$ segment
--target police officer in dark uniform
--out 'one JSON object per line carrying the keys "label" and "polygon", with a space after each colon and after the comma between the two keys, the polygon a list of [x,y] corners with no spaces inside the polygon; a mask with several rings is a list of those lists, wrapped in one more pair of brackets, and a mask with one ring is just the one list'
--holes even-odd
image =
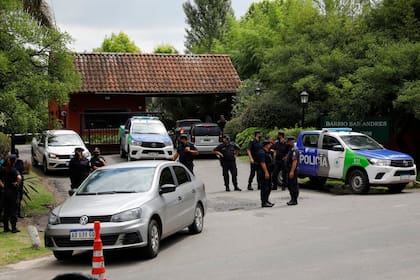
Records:
{"label": "police officer in dark uniform", "polygon": [[193,169],[194,165],[193,163],[194,157],[198,155],[199,153],[197,149],[194,145],[194,144],[188,141],[188,137],[186,134],[182,134],[179,139],[179,142],[176,153],[174,154],[173,159],[174,161],[178,159],[179,157],[179,162],[183,164],[193,173]]}
{"label": "police officer in dark uniform", "polygon": [[75,153],[74,157],[70,160],[69,166],[70,176],[71,185],[71,189],[69,192],[70,196],[74,191],[74,190],[78,188],[82,182],[86,179],[90,172],[90,163],[89,161],[83,154],[84,149],[80,147],[76,147],[78,148],[75,148]]}
{"label": "police officer in dark uniform", "polygon": [[225,187],[226,191],[230,191],[229,184],[229,171],[231,174],[235,192],[236,191],[240,191],[242,190],[238,187],[237,174],[236,157],[238,156],[240,148],[238,145],[230,141],[230,137],[227,135],[223,135],[223,143],[217,146],[213,151],[219,158],[222,166],[224,182]]}
{"label": "police officer in dark uniform", "polygon": [[[22,178],[15,166],[16,162],[16,155],[12,154],[6,158],[4,178],[4,213],[3,222],[4,232],[9,232],[16,233],[21,231],[17,227],[18,196],[18,190],[20,183],[21,185]],[[11,231],[9,225],[9,221],[11,225]]]}
{"label": "police officer in dark uniform", "polygon": [[[278,132],[277,141],[273,144],[271,149],[272,149],[274,153],[275,163],[273,172],[272,177],[273,175],[273,189],[276,189],[281,185],[282,190],[285,190],[286,184],[286,173],[285,162],[288,151],[288,146],[285,140],[285,136],[284,132],[280,131]],[[280,172],[281,172],[283,180],[280,183],[278,180],[278,176]]]}
{"label": "police officer in dark uniform", "polygon": [[5,169],[4,165],[5,163],[4,158],[2,154],[0,154],[0,224],[1,222],[0,226],[3,226],[4,199],[4,192],[5,174]]}
{"label": "police officer in dark uniform", "polygon": [[262,148],[260,141],[261,135],[261,131],[258,130],[254,132],[254,139],[248,143],[247,152],[249,158],[250,166],[250,172],[248,180],[248,190],[253,190],[252,186],[251,185],[256,173],[257,173],[257,177],[258,189],[260,189],[260,184],[258,174],[259,164],[258,157],[258,153]]}
{"label": "police officer in dark uniform", "polygon": [[289,146],[289,150],[287,155],[286,162],[287,185],[291,198],[287,205],[297,205],[298,203],[299,190],[297,172],[299,156],[299,152],[296,148],[294,144],[295,144],[295,137],[290,136],[286,138],[287,140],[287,145]]}
{"label": "police officer in dark uniform", "polygon": [[14,153],[16,156],[16,162],[15,167],[21,175],[22,179],[21,183],[19,184],[18,193],[18,207],[17,214],[18,218],[23,218],[22,211],[21,213],[21,208],[24,191],[24,169],[25,169],[23,160],[19,158],[19,152],[17,148],[16,150],[15,148]]}
{"label": "police officer in dark uniform", "polygon": [[274,166],[272,155],[270,150],[271,146],[271,141],[264,141],[262,145],[263,148],[258,152],[258,155],[260,167],[258,171],[259,182],[261,183],[261,191],[260,189],[262,207],[271,207],[275,205],[269,201],[269,196],[271,192],[271,177]]}
{"label": "police officer in dark uniform", "polygon": [[100,154],[100,149],[97,147],[96,147],[93,152],[92,155],[90,162],[91,167],[92,171],[93,171],[99,168],[107,165],[106,161]]}

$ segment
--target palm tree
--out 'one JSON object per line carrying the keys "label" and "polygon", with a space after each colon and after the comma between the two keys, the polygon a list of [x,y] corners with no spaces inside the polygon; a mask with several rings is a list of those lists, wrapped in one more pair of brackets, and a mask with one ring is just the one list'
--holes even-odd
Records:
{"label": "palm tree", "polygon": [[51,28],[55,28],[54,16],[49,6],[45,0],[21,0],[22,2],[24,11],[30,14],[40,25],[45,26]]}

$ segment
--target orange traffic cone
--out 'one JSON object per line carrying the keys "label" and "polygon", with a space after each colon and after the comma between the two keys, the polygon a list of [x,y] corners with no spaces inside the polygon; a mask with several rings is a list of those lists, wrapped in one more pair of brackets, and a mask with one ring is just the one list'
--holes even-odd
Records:
{"label": "orange traffic cone", "polygon": [[94,225],[95,236],[93,244],[93,249],[92,270],[92,275],[94,279],[101,280],[106,280],[105,275],[105,268],[103,252],[103,248],[102,241],[100,237],[100,222],[95,220]]}

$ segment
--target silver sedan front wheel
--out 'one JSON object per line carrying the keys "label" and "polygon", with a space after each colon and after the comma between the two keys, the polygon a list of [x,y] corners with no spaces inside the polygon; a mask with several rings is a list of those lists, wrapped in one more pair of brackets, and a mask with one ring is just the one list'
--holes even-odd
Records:
{"label": "silver sedan front wheel", "polygon": [[148,240],[147,245],[145,249],[146,256],[149,258],[153,258],[157,256],[159,252],[161,235],[159,223],[156,220],[152,219],[149,224],[148,231]]}
{"label": "silver sedan front wheel", "polygon": [[194,234],[201,233],[203,229],[204,223],[204,212],[202,206],[199,204],[198,204],[195,209],[194,219],[193,222],[189,227],[189,231]]}

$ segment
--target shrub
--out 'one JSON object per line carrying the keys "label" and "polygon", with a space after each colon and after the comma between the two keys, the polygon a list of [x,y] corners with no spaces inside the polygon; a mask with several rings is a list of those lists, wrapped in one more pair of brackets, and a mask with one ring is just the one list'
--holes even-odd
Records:
{"label": "shrub", "polygon": [[254,138],[254,132],[259,129],[262,133],[262,140],[264,137],[270,130],[266,128],[252,127],[250,127],[237,134],[235,140],[236,144],[240,145],[242,155],[246,155],[246,150],[249,142],[253,140]]}
{"label": "shrub", "polygon": [[5,134],[0,132],[0,154],[5,155],[9,153],[11,148],[11,141],[10,137]]}
{"label": "shrub", "polygon": [[235,139],[237,134],[241,132],[244,128],[241,124],[241,120],[238,116],[237,118],[232,118],[231,120],[227,122],[225,127],[224,130],[224,134],[228,134],[233,141]]}

